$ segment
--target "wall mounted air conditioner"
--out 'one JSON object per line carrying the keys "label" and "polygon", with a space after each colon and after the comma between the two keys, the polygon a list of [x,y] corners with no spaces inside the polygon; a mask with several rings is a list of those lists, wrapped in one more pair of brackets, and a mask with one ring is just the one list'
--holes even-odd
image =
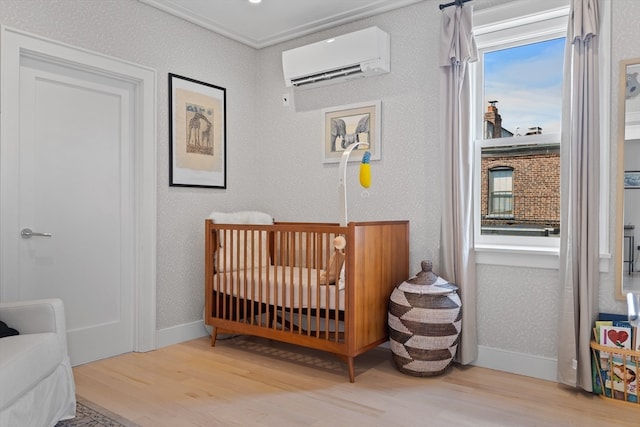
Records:
{"label": "wall mounted air conditioner", "polygon": [[300,88],[315,87],[357,78],[383,74],[390,72],[390,36],[376,26],[282,52],[282,59],[283,69],[286,86],[293,86]]}

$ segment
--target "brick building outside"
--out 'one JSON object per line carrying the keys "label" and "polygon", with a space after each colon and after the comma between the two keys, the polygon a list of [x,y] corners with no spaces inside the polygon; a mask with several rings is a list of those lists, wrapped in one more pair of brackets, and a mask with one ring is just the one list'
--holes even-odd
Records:
{"label": "brick building outside", "polygon": [[[482,151],[481,168],[481,234],[552,236],[559,236],[560,222],[560,144],[533,144],[492,147],[484,147]],[[485,116],[485,138],[496,138],[514,135],[511,132],[501,129],[501,118],[495,105],[496,101],[492,101]],[[537,127],[528,129],[527,135],[542,133],[542,128]]]}

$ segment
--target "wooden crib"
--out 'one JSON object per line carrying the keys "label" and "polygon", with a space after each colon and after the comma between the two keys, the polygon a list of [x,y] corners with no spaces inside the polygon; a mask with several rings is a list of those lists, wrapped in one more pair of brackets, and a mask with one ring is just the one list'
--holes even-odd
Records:
{"label": "wooden crib", "polygon": [[354,358],[386,341],[388,337],[387,320],[388,300],[395,286],[409,277],[409,221],[351,222],[345,227],[333,224],[277,222],[271,225],[221,224],[207,219],[205,234],[206,251],[205,264],[205,323],[213,327],[211,343],[214,347],[218,333],[232,333],[258,336],[334,353],[347,363],[349,380],[354,383]]}

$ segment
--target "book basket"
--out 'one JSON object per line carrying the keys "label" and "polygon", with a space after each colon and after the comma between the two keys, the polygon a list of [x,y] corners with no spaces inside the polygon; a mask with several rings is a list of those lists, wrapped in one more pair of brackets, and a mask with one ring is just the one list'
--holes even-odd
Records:
{"label": "book basket", "polygon": [[593,392],[600,395],[602,398],[625,402],[636,405],[640,403],[638,397],[637,378],[640,371],[640,351],[636,351],[629,349],[618,348],[602,345],[592,340],[591,345],[592,355]]}

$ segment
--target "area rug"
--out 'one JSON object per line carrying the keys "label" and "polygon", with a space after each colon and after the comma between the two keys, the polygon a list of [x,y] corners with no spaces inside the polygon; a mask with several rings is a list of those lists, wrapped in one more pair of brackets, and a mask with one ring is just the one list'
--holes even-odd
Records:
{"label": "area rug", "polygon": [[130,421],[94,403],[77,396],[76,415],[74,419],[62,421],[58,422],[54,427],[140,427],[139,425]]}

